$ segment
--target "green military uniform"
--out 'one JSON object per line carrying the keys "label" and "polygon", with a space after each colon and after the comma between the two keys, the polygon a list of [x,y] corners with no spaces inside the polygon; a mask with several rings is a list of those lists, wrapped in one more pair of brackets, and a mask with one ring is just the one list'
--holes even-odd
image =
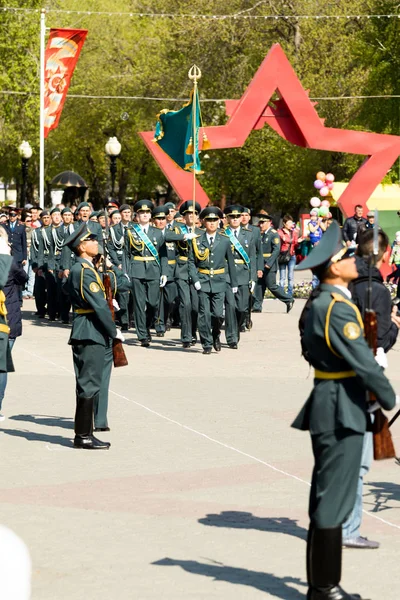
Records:
{"label": "green military uniform", "polygon": [[[94,397],[94,422],[95,430],[102,431],[109,430],[107,415],[108,407],[109,385],[111,374],[113,358],[113,354],[111,340],[109,340],[106,348],[104,365],[101,380],[100,393]],[[113,291],[113,298],[117,299],[119,295],[129,292],[130,288],[130,278],[114,265],[113,267],[107,269],[107,273],[110,278],[112,293]],[[99,275],[103,281],[102,272]]]}
{"label": "green military uniform", "polygon": [[12,256],[5,254],[0,254],[0,372],[5,373],[14,371],[14,368],[8,341],[10,328],[7,323],[5,297],[3,290],[7,282],[9,272],[13,261]]}
{"label": "green military uniform", "polygon": [[[196,342],[196,336],[198,316],[198,294],[190,280],[189,271],[189,254],[192,243],[190,240],[185,241],[184,236],[189,233],[192,233],[192,228],[184,224],[174,221],[174,228],[166,231],[165,236],[168,243],[175,242],[175,258],[176,262],[174,274],[179,302],[179,313],[181,325],[181,341],[184,347],[188,348]],[[189,212],[199,213],[201,209],[200,204],[196,202],[193,207],[193,201],[184,201],[180,207],[180,213],[184,215]],[[194,233],[200,235],[204,232],[198,228],[193,228]]]}
{"label": "green military uniform", "polygon": [[41,234],[39,242],[38,259],[38,265],[45,277],[46,285],[46,289],[47,311],[49,316],[49,320],[53,321],[57,318],[58,308],[57,268],[55,252],[56,251],[53,234],[53,225],[41,227]]}
{"label": "green military uniform", "polygon": [[38,317],[44,317],[46,312],[46,283],[45,274],[39,275],[37,271],[39,268],[39,247],[41,243],[41,228],[32,229],[30,252],[29,258],[32,268],[35,272],[34,294],[37,313]]}
{"label": "green military uniform", "polygon": [[[253,225],[247,224],[243,229],[247,230],[251,234],[253,242],[255,246],[256,264],[256,271],[264,271],[264,261],[262,244],[261,239],[261,233],[259,228]],[[256,295],[257,286],[258,282],[258,276],[257,274],[256,282],[256,286],[253,295],[252,310],[255,312],[262,312],[262,294]],[[250,318],[250,314],[248,314],[248,320],[246,324],[247,325]]]}
{"label": "green military uniform", "polygon": [[[363,436],[369,423],[367,411],[366,391],[372,392],[378,399],[382,407],[389,410],[395,406],[395,393],[364,338],[362,318],[356,306],[349,298],[344,288],[322,283],[320,295],[312,303],[305,318],[303,345],[315,370],[314,388],[305,405],[293,423],[293,427],[310,431],[315,464],[313,472],[309,506],[310,524],[307,553],[309,588],[308,599],[354,599],[340,588],[342,525],[350,514],[354,506],[362,452]],[[320,243],[300,265],[297,269],[315,268],[319,278],[323,278],[326,269],[332,264],[349,257],[350,252],[342,242],[339,227],[335,221],[324,235]]]}
{"label": "green military uniform", "polygon": [[[108,386],[112,363],[112,340],[117,337],[117,331],[110,312],[105,296],[103,284],[91,261],[83,258],[77,257],[68,277],[68,287],[74,314],[73,324],[69,342],[72,347],[76,384],[76,396],[77,402],[75,418],[75,442],[76,447],[93,448],[105,448],[110,445],[100,443],[93,436],[93,420],[94,404],[103,388]],[[90,233],[90,224],[81,223],[79,227],[65,242],[70,248],[78,247],[82,241],[96,239],[95,235]]]}
{"label": "green military uniform", "polygon": [[[225,303],[225,329],[226,341],[230,347],[235,348],[240,338],[240,330],[245,323],[249,305],[249,296],[252,282],[256,283],[257,277],[256,270],[256,252],[254,240],[250,231],[241,227],[234,229],[228,226],[225,231],[231,242],[231,247],[234,259],[236,273],[238,285],[238,290],[236,294],[233,294],[229,279],[226,292]],[[243,210],[241,206],[230,206],[225,209],[226,216],[237,215],[241,215]]]}
{"label": "green military uniform", "polygon": [[[129,260],[125,241],[125,231],[132,225],[130,224],[126,226],[121,222],[109,228],[109,238],[107,246],[110,259],[114,266],[120,268],[121,272],[128,275]],[[130,322],[130,311],[129,307],[130,303],[130,290],[122,292],[120,290],[117,295],[117,300],[121,310],[118,313],[118,318],[121,324],[123,331],[128,330]],[[129,205],[123,205],[120,210],[124,207]]]}
{"label": "green military uniform", "polygon": [[[223,317],[223,312],[227,283],[227,274],[230,279],[230,284],[233,288],[237,288],[237,278],[235,264],[229,239],[225,234],[217,230],[214,234],[210,235],[210,242],[205,231],[198,238],[193,240],[189,261],[189,273],[194,285],[200,284],[202,288],[198,290],[199,300],[199,310],[198,325],[201,342],[205,353],[209,353],[213,345],[216,350],[220,351],[220,336]],[[206,207],[200,214],[201,219],[212,218],[222,218],[222,213],[217,207]]]}
{"label": "green military uniform", "polygon": [[[150,329],[158,308],[160,296],[160,281],[161,275],[165,275],[167,270],[167,260],[164,236],[161,231],[149,225],[144,228],[148,242],[142,240],[143,229],[134,223],[126,232],[126,243],[129,260],[129,274],[132,284],[132,293],[134,301],[134,313],[137,336],[142,345],[148,345],[151,339]],[[134,205],[137,212],[142,207],[153,208],[152,202],[143,199]]]}
{"label": "green military uniform", "polygon": [[[292,298],[276,283],[278,259],[281,245],[280,237],[277,231],[273,228],[271,222],[271,227],[261,235],[261,239],[263,258],[263,276],[257,282],[255,293],[257,300],[257,306],[262,306],[263,299],[266,289],[269,289],[274,296],[286,304],[288,313],[294,302]],[[267,215],[260,214],[259,219],[261,220],[272,219]]]}

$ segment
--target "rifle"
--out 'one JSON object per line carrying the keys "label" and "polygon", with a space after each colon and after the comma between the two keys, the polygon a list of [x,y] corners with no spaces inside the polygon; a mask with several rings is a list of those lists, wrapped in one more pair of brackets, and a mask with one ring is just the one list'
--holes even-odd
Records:
{"label": "rifle", "polygon": [[[105,290],[106,298],[111,314],[113,320],[115,321],[115,315],[111,282],[110,277],[107,272],[107,244],[109,237],[109,229],[107,209],[105,205],[105,229],[104,250],[103,273],[103,282]],[[117,339],[113,339],[112,347],[113,355],[113,363],[115,368],[120,367],[127,366],[128,362],[121,340]]]}
{"label": "rifle", "polygon": [[251,316],[253,301],[253,294],[249,287],[249,294],[248,309],[248,313],[247,322],[246,324],[248,329],[251,330],[253,325],[252,319]]}
{"label": "rifle", "polygon": [[[364,315],[365,337],[369,346],[375,355],[377,354],[377,320],[376,313],[372,308],[372,269],[376,264],[378,252],[378,235],[379,231],[378,224],[378,211],[375,209],[375,216],[373,244],[373,253],[370,254],[368,278],[367,295],[366,307]],[[388,420],[380,408],[374,412],[373,434],[374,460],[380,460],[394,458],[396,455],[391,434],[389,430]],[[377,399],[369,391],[367,394],[369,403],[375,403]]]}

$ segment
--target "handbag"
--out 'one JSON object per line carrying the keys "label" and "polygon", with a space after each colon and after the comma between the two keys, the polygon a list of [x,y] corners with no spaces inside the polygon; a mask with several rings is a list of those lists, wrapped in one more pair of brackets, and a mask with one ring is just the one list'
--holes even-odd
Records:
{"label": "handbag", "polygon": [[291,232],[290,237],[289,247],[286,251],[280,252],[280,253],[278,257],[278,264],[281,265],[287,265],[290,261],[291,258],[290,249],[292,242],[293,238],[293,234]]}

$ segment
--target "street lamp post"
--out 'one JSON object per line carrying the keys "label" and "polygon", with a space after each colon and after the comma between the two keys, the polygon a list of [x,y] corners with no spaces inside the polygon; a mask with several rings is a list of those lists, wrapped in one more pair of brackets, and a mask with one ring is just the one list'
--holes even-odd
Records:
{"label": "street lamp post", "polygon": [[32,149],[28,141],[23,141],[20,145],[18,150],[21,157],[22,181],[22,186],[20,199],[20,203],[21,207],[24,207],[26,203],[27,179],[28,171],[28,162],[32,155]]}
{"label": "street lamp post", "polygon": [[121,151],[121,145],[116,137],[110,137],[108,141],[105,146],[105,153],[109,156],[110,160],[111,189],[111,198],[114,199],[115,191],[115,182],[117,170],[116,162],[117,158]]}

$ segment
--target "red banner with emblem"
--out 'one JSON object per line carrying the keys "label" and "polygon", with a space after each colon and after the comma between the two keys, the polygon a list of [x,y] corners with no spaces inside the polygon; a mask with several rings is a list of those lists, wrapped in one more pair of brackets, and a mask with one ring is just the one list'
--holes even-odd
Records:
{"label": "red banner with emblem", "polygon": [[50,131],[58,126],[59,121],[71,79],[73,73],[88,31],[87,30],[67,29],[50,29],[50,34],[45,54],[45,88],[44,111],[44,137],[46,137]]}

